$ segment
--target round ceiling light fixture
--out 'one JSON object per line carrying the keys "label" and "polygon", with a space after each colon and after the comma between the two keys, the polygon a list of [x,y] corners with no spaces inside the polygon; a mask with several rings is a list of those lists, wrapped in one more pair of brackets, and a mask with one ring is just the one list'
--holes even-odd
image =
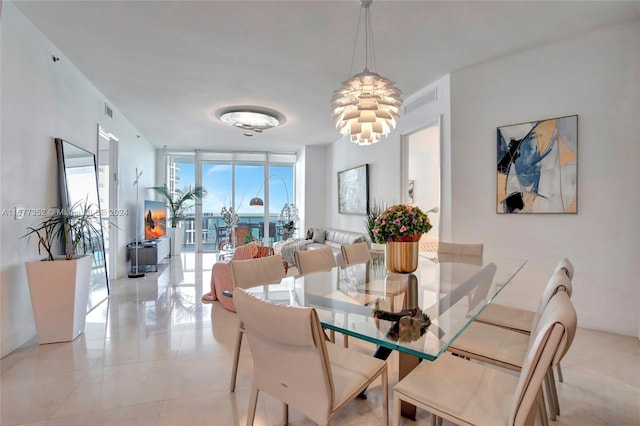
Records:
{"label": "round ceiling light fixture", "polygon": [[253,136],[254,133],[261,133],[265,130],[282,125],[286,120],[282,114],[272,109],[256,106],[233,106],[221,109],[215,112],[216,117],[225,123],[244,130],[244,136]]}

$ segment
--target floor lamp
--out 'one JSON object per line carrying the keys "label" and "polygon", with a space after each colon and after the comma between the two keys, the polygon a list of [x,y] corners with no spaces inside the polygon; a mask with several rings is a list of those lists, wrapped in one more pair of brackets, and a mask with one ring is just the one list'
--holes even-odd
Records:
{"label": "floor lamp", "polygon": [[136,188],[136,205],[135,228],[135,236],[134,240],[135,248],[135,271],[132,263],[130,271],[128,275],[129,278],[139,278],[145,276],[145,272],[140,272],[139,261],[139,254],[138,254],[140,242],[138,241],[139,235],[140,237],[139,228],[139,179],[143,172],[141,170],[139,173],[136,167],[136,178],[133,184]]}
{"label": "floor lamp", "polygon": [[[251,199],[249,205],[253,207],[264,207],[264,200],[258,196],[261,190],[265,185],[267,181],[273,177],[278,177],[283,184],[285,190],[287,202],[287,205],[290,205],[288,188],[286,183],[284,179],[279,175],[269,175],[266,180],[262,183],[257,192],[255,197]],[[273,235],[274,239],[277,236]]]}

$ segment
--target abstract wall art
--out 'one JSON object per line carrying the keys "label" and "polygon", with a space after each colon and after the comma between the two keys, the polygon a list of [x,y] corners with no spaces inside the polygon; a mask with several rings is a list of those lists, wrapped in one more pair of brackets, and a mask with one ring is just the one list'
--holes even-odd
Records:
{"label": "abstract wall art", "polygon": [[497,213],[577,213],[577,184],[578,170],[577,159],[578,137],[578,115],[569,116],[499,127],[497,129]]}
{"label": "abstract wall art", "polygon": [[338,210],[340,214],[367,215],[369,205],[368,170],[368,163],[354,168],[338,172],[337,176],[338,180]]}

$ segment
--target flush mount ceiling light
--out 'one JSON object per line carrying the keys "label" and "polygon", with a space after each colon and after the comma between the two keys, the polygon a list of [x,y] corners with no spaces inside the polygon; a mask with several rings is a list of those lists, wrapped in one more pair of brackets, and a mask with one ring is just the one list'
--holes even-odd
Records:
{"label": "flush mount ceiling light", "polygon": [[379,142],[382,135],[388,135],[397,125],[396,119],[400,113],[400,107],[403,101],[400,97],[401,91],[389,80],[374,72],[369,71],[369,59],[371,55],[373,67],[375,70],[375,57],[371,22],[370,7],[372,0],[361,0],[361,9],[353,52],[352,65],[354,61],[360,23],[364,11],[365,33],[365,66],[364,71],[343,82],[341,87],[335,91],[331,100],[332,114],[336,122],[336,128],[344,135],[349,136],[351,141],[360,145],[368,145]]}
{"label": "flush mount ceiling light", "polygon": [[254,133],[262,133],[263,131],[283,124],[285,120],[283,115],[274,110],[262,107],[252,106],[234,106],[218,110],[215,115],[222,121],[232,126],[240,128],[245,130],[244,136],[253,136]]}

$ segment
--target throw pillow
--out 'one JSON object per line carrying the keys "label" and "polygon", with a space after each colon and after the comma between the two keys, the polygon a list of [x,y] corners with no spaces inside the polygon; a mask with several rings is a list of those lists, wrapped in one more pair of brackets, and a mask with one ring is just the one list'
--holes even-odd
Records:
{"label": "throw pillow", "polygon": [[325,230],[321,228],[316,228],[314,229],[313,238],[313,242],[316,243],[324,244],[325,242]]}
{"label": "throw pillow", "polygon": [[313,238],[314,231],[313,228],[309,228],[307,231],[305,240],[312,240]]}
{"label": "throw pillow", "polygon": [[252,242],[241,246],[237,247],[232,257],[232,260],[246,260],[255,258],[258,253],[258,243]]}

